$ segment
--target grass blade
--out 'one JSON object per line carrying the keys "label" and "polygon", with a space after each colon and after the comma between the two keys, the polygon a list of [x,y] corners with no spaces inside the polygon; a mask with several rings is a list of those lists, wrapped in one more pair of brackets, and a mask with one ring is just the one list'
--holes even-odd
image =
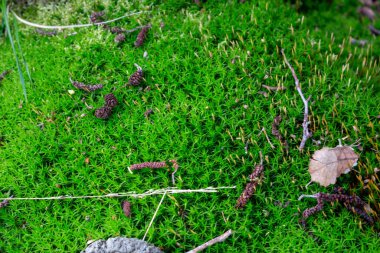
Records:
{"label": "grass blade", "polygon": [[23,92],[26,103],[27,101],[27,97],[25,81],[19,59],[17,55],[17,53],[11,33],[8,16],[8,10],[6,4],[6,0],[3,0],[2,3],[2,11],[5,25],[7,33],[8,34],[12,49],[15,56],[16,62],[18,69],[19,74]]}
{"label": "grass blade", "polygon": [[24,65],[30,82],[32,82],[31,74],[30,73],[27,62],[26,62],[20,43],[18,28],[18,25],[16,19],[14,19],[14,24],[15,36],[19,51],[21,55],[23,62]]}

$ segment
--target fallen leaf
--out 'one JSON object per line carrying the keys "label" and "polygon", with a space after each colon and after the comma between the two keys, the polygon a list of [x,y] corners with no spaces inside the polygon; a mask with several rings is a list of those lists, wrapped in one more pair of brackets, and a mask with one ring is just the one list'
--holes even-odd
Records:
{"label": "fallen leaf", "polygon": [[356,163],[359,157],[350,146],[340,146],[340,147],[332,148],[325,147],[320,150],[316,151],[313,156],[310,160],[309,168],[309,172],[311,176],[311,181],[317,182],[321,185],[326,187],[331,184],[335,184],[338,177],[343,173],[347,174]]}

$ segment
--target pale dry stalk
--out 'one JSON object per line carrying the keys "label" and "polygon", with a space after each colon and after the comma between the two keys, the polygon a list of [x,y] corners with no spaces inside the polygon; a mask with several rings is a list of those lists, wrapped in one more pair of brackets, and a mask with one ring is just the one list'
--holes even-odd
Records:
{"label": "pale dry stalk", "polygon": [[284,61],[291,71],[292,74],[295,81],[296,88],[304,104],[304,117],[302,127],[303,125],[303,134],[301,142],[299,148],[301,150],[303,150],[306,143],[307,139],[311,138],[312,134],[309,130],[308,127],[309,124],[308,119],[308,115],[309,111],[308,107],[308,103],[311,97],[309,96],[307,100],[302,92],[299,82],[299,80],[296,74],[294,69],[290,64],[287,59],[283,49],[281,49],[281,52],[284,58]]}
{"label": "pale dry stalk", "polygon": [[225,241],[232,233],[232,230],[228,230],[228,231],[221,235],[199,246],[194,249],[187,252],[188,253],[196,253],[201,251],[207,248],[208,247],[213,245],[217,243]]}

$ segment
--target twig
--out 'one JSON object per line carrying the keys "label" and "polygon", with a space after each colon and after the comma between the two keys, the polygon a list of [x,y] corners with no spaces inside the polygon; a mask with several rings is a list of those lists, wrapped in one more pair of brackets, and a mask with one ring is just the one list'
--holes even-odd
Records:
{"label": "twig", "polygon": [[319,193],[312,195],[301,195],[298,200],[300,200],[306,197],[313,198],[317,199],[317,205],[313,207],[309,208],[304,211],[302,215],[301,224],[306,228],[306,219],[310,216],[322,210],[324,206],[324,202],[333,202],[337,201],[341,203],[350,211],[357,214],[370,224],[373,224],[373,218],[366,213],[365,209],[366,203],[357,196],[353,195],[354,196],[344,194],[342,192],[330,194],[324,193]]}
{"label": "twig", "polygon": [[39,28],[44,29],[60,29],[75,28],[88,27],[96,25],[101,25],[111,23],[130,16],[137,15],[143,13],[144,13],[147,11],[133,12],[120,17],[110,20],[102,22],[97,23],[83,24],[79,24],[60,26],[54,26],[44,25],[33,23],[22,18],[16,15],[16,13],[12,11],[13,14],[16,18],[20,22],[30,26]]}
{"label": "twig", "polygon": [[142,240],[144,241],[148,232],[149,232],[149,230],[154,220],[161,205],[167,193],[167,191],[165,191],[160,201],[152,218],[144,235]]}
{"label": "twig", "polygon": [[207,248],[208,247],[220,242],[222,242],[228,238],[232,233],[232,231],[231,229],[229,230],[223,234],[201,245],[192,250],[191,250],[186,253],[196,253],[201,251]]}
{"label": "twig", "polygon": [[53,36],[57,35],[57,30],[47,31],[37,28],[36,27],[36,32],[41,35],[46,36]]}
{"label": "twig", "polygon": [[266,131],[264,127],[263,127],[259,134],[258,137],[261,133],[262,132],[264,132],[266,138],[272,149],[274,149],[275,148],[273,144],[271,143]]}
{"label": "twig", "polygon": [[12,71],[10,70],[6,70],[2,72],[0,76],[0,82],[4,79],[6,75],[7,75]]}
{"label": "twig", "polygon": [[288,152],[288,144],[286,140],[283,137],[279,131],[278,126],[279,128],[280,123],[282,120],[281,115],[277,115],[279,116],[276,116],[272,125],[272,133],[280,142],[285,148],[286,152]]}
{"label": "twig", "polygon": [[[21,200],[51,200],[74,199],[81,199],[104,198],[118,198],[122,197],[143,198],[149,196],[156,195],[160,195],[166,192],[172,194],[198,193],[215,193],[223,189],[235,189],[237,186],[228,186],[224,187],[209,187],[201,189],[178,189],[174,187],[170,187],[162,189],[154,190],[150,190],[139,194],[133,191],[129,192],[121,193],[110,193],[105,195],[73,196],[67,195],[63,196],[43,197],[26,197],[12,198],[12,201]],[[8,200],[11,198],[0,198],[0,200]]]}
{"label": "twig", "polygon": [[286,88],[287,87],[279,86],[272,86],[262,85],[262,87],[267,89],[271,91],[276,91],[285,90]]}
{"label": "twig", "polygon": [[177,162],[178,161],[174,160],[169,161],[173,163],[174,172],[171,174],[172,180],[173,185],[175,185],[175,174],[177,171],[179,167]]}
{"label": "twig", "polygon": [[309,101],[311,97],[307,99],[305,99],[304,94],[303,94],[299,83],[299,79],[298,79],[294,69],[290,64],[287,59],[283,49],[281,49],[281,52],[284,58],[284,61],[291,71],[292,74],[295,82],[296,88],[304,104],[304,117],[302,127],[303,125],[303,136],[299,147],[301,151],[303,149],[308,138],[309,139],[312,135],[313,134],[309,131],[308,126],[309,122],[308,121],[308,101]]}
{"label": "twig", "polygon": [[353,45],[358,45],[362,47],[366,45],[368,42],[367,40],[357,39],[350,37],[350,43]]}
{"label": "twig", "polygon": [[378,36],[380,35],[380,30],[376,29],[373,25],[369,25],[369,29],[373,35]]}

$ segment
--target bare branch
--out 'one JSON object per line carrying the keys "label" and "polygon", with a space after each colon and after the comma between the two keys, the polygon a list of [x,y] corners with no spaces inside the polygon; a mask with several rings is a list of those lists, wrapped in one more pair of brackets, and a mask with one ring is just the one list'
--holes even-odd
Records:
{"label": "bare branch", "polygon": [[221,235],[199,246],[194,249],[187,252],[188,253],[196,253],[201,251],[207,248],[208,247],[220,242],[222,242],[228,238],[232,233],[232,230],[228,230],[228,231]]}
{"label": "bare branch", "polygon": [[310,96],[308,99],[305,99],[304,94],[303,94],[299,83],[299,79],[298,79],[293,67],[290,64],[287,59],[283,49],[281,49],[281,52],[284,58],[284,61],[291,71],[292,74],[295,81],[296,88],[304,104],[304,117],[302,127],[303,125],[303,135],[299,148],[301,150],[303,150],[307,139],[311,138],[312,134],[309,130],[308,127],[309,122],[308,121],[308,112],[309,114],[308,107],[308,101],[310,100]]}
{"label": "bare branch", "polygon": [[165,191],[160,201],[152,218],[144,235],[142,240],[144,241],[151,226],[152,225],[155,218],[162,203],[167,193],[167,191]]}
{"label": "bare branch", "polygon": [[258,137],[263,131],[264,133],[266,138],[272,149],[274,149],[275,148],[273,144],[271,143],[266,131],[264,127],[263,127],[259,134],[258,133]]}
{"label": "bare branch", "polygon": [[[65,196],[41,197],[25,197],[13,198],[12,196],[12,201],[23,200],[51,200],[74,199],[81,199],[104,198],[118,198],[122,197],[143,198],[148,196],[157,195],[161,195],[166,192],[172,194],[196,193],[215,193],[223,189],[235,189],[237,186],[227,186],[225,187],[209,187],[201,189],[178,189],[174,187],[170,187],[162,189],[154,190],[150,190],[139,194],[133,191],[132,192],[118,193],[111,193],[103,195],[76,196],[65,195]],[[8,200],[11,198],[0,198],[0,200]]]}

